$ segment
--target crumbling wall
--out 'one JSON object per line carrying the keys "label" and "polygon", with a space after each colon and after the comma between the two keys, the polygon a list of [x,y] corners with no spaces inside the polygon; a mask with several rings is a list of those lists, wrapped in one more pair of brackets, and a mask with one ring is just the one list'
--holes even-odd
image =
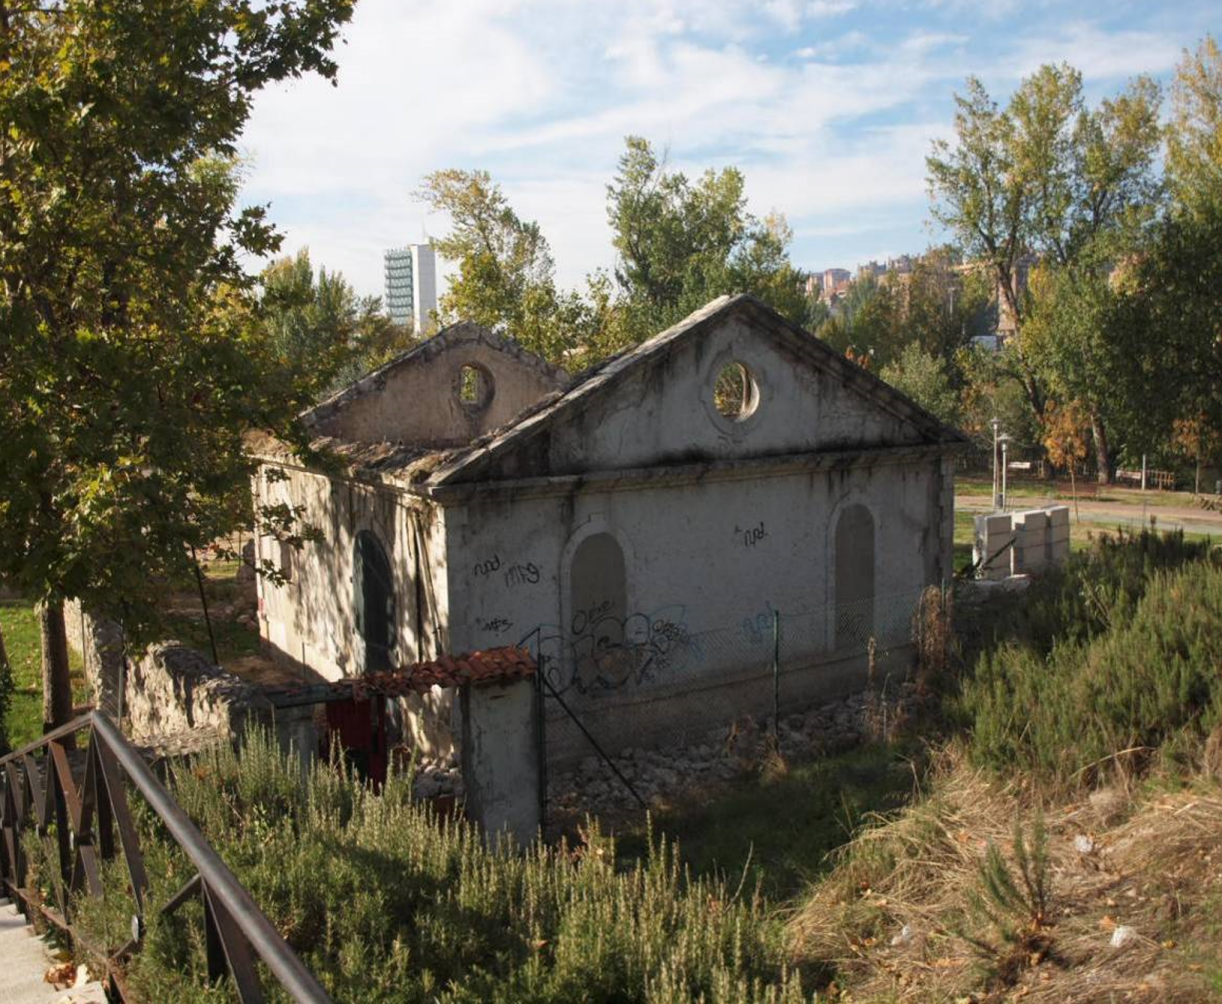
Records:
{"label": "crumbling wall", "polygon": [[118,714],[118,699],[123,677],[123,632],[117,622],[96,616],[86,611],[78,599],[66,602],[64,609],[66,632],[69,645],[81,654],[94,705],[114,715]]}
{"label": "crumbling wall", "polygon": [[125,692],[125,710],[131,736],[137,740],[197,729],[207,729],[227,737],[238,736],[245,724],[251,707],[258,699],[257,688],[213,665],[199,652],[177,642],[170,641],[150,646],[142,657],[132,662]]}

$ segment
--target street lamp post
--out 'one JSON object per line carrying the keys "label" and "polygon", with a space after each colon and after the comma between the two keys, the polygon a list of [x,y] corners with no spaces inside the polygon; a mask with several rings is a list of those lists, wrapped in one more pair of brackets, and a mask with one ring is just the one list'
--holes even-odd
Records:
{"label": "street lamp post", "polygon": [[1011,437],[1006,434],[1002,434],[999,438],[1001,446],[1001,487],[999,505],[998,507],[1003,511],[1005,511],[1007,503],[1006,497],[1007,489],[1008,444]]}
{"label": "street lamp post", "polygon": [[991,461],[992,473],[992,502],[994,510],[1000,509],[998,466],[998,449],[1000,422],[995,416],[990,422],[993,433],[993,441]]}

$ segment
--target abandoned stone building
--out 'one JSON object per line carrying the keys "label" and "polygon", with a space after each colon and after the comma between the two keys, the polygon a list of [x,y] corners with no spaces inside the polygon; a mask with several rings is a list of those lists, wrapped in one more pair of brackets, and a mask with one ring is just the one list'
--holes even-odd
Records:
{"label": "abandoned stone building", "polygon": [[[259,443],[258,500],[295,505],[323,537],[296,550],[262,537],[258,557],[281,562],[285,584],[259,579],[261,635],[272,652],[327,680],[436,656],[520,643],[538,655],[550,689],[612,749],[677,741],[716,694],[735,712],[767,714],[772,695],[770,615],[789,616],[786,693],[813,703],[862,686],[868,643],[876,660],[910,660],[909,622],[919,590],[952,576],[953,460],[965,440],[892,388],[751,297],[719,298],[674,327],[576,377],[554,368],[512,342],[466,322],[448,328],[310,411],[303,421],[339,464],[304,466],[274,441]],[[441,695],[406,709],[404,727],[428,751],[451,741],[454,714]],[[587,754],[562,708],[545,703],[549,762]]]}

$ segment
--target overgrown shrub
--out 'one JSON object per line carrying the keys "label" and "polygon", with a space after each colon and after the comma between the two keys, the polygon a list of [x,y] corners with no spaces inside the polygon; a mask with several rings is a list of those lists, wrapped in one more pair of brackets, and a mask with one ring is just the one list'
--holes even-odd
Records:
{"label": "overgrown shrub", "polygon": [[1001,598],[976,612],[975,618],[960,614],[955,625],[963,636],[965,658],[970,670],[980,652],[1012,643],[1045,656],[1055,645],[1071,642],[1084,642],[1131,617],[1153,577],[1160,571],[1169,571],[1209,557],[1210,545],[1207,541],[1188,541],[1181,531],[1158,533],[1146,528],[1134,534],[1121,528],[1114,534],[1093,535],[1088,547],[1071,555],[1066,564],[1043,575],[1028,591]]}
{"label": "overgrown shrub", "polygon": [[[521,854],[506,846],[489,847],[476,829],[460,821],[442,821],[411,799],[408,779],[393,777],[378,795],[326,764],[317,765],[303,783],[297,762],[283,758],[266,737],[255,735],[239,757],[228,750],[216,751],[172,772],[175,796],[275,924],[338,1001],[627,1001],[790,1002],[804,999],[797,979],[785,972],[781,926],[758,897],[743,897],[720,882],[692,879],[681,869],[673,846],[652,836],[647,861],[617,872],[612,844],[593,828],[582,847],[534,848]],[[133,961],[128,981],[141,1000],[230,999],[229,987],[207,987],[202,910],[195,901],[167,919],[155,912],[193,872],[178,850],[163,839],[153,818],[139,815],[152,882],[147,943]],[[84,903],[76,919],[102,944],[118,945],[129,925],[130,899],[123,895],[123,868],[107,869],[107,900]]]}
{"label": "overgrown shrub", "polygon": [[1112,764],[1125,769],[1165,743],[1197,745],[1222,715],[1222,565],[1208,558],[1183,565],[1177,572],[1150,571],[1149,553],[1137,549],[1108,567],[1119,574],[1092,584],[1082,582],[1083,617],[1092,620],[1091,630],[1063,630],[1045,653],[1038,644],[1012,642],[982,656],[973,677],[965,682],[961,704],[972,726],[971,750],[978,761],[1002,770],[1024,769],[1058,781],[1089,780],[1102,768]]}

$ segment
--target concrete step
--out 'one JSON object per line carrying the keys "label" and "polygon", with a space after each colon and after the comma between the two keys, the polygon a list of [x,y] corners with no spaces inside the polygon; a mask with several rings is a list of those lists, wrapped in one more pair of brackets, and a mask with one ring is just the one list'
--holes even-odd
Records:
{"label": "concrete step", "polygon": [[106,998],[101,984],[93,980],[69,990],[59,990],[44,980],[45,972],[58,963],[45,940],[36,936],[16,907],[7,899],[0,899],[0,999],[5,1004],[104,1004]]}

